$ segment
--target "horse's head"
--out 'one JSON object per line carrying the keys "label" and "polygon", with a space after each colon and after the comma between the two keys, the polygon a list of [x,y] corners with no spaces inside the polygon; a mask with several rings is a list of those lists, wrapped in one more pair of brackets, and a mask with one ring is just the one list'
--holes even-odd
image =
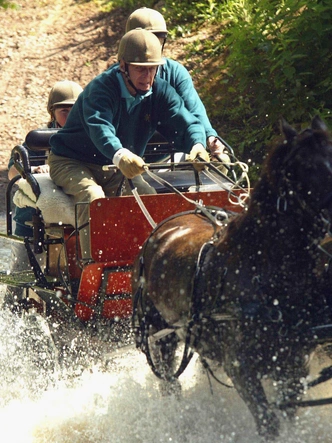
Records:
{"label": "horse's head", "polygon": [[317,116],[312,120],[311,127],[299,133],[284,120],[282,122],[282,129],[286,139],[271,152],[266,164],[266,170],[268,181],[276,192],[279,199],[280,210],[293,209],[326,217],[332,221],[332,139],[324,122]]}

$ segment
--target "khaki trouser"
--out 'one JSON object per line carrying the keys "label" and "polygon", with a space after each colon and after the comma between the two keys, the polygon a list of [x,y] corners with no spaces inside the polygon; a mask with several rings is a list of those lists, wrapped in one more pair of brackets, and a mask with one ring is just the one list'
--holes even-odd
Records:
{"label": "khaki trouser", "polygon": [[[50,176],[57,186],[61,187],[65,193],[74,197],[75,204],[80,203],[90,203],[94,200],[100,198],[116,196],[123,179],[122,173],[118,170],[108,170],[104,171],[100,165],[86,163],[73,159],[56,155],[51,152],[48,158],[48,162],[50,170]],[[79,228],[80,242],[82,258],[86,259],[91,258],[89,223],[89,204],[79,204],[77,207],[77,216]],[[137,189],[139,194],[156,194],[155,189],[148,184],[140,175],[133,179],[133,184]],[[125,179],[122,195],[130,195],[131,191]]]}

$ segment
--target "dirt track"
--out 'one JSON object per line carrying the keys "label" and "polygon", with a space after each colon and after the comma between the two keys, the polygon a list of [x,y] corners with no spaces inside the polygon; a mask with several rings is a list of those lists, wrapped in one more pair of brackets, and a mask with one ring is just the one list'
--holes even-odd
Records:
{"label": "dirt track", "polygon": [[5,186],[7,182],[7,164],[12,148],[23,141],[28,131],[45,125],[49,119],[46,109],[48,92],[56,81],[64,79],[74,80],[84,86],[95,76],[115,61],[118,43],[123,33],[126,17],[122,10],[118,10],[109,14],[101,13],[93,2],[83,3],[71,0],[67,1],[59,0],[15,0],[20,6],[19,10],[0,10],[1,33],[0,38],[0,125],[1,129],[0,142],[0,210],[3,211]]}

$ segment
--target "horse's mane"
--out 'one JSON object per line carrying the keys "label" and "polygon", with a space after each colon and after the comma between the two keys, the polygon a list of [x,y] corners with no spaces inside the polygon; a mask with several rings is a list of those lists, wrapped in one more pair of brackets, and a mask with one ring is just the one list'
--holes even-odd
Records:
{"label": "horse's mane", "polygon": [[[284,177],[290,178],[289,166],[293,157],[297,156],[296,160],[304,163],[308,161],[307,155],[309,151],[313,155],[317,154],[321,155],[321,149],[323,145],[331,144],[331,137],[327,127],[324,122],[317,117],[312,120],[312,126],[298,133],[284,120],[281,123],[283,133],[285,137],[283,141],[279,142],[273,146],[263,162],[261,174],[256,183],[253,189],[249,200],[248,209],[233,218],[229,224],[227,230],[223,235],[231,241],[237,241],[236,237],[240,227],[243,228],[245,223],[249,234],[251,229],[256,229],[257,221],[258,216],[266,217],[271,220],[271,215],[275,210],[278,197],[281,190],[281,184]],[[247,217],[255,211],[256,217]]]}

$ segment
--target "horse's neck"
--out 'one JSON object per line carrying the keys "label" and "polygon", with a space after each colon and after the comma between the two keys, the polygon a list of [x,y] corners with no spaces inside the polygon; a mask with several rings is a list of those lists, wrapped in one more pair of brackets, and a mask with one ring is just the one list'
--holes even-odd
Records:
{"label": "horse's neck", "polygon": [[294,262],[294,254],[297,254],[297,261],[302,261],[315,260],[316,253],[318,255],[317,245],[324,235],[323,230],[317,226],[314,219],[307,216],[301,209],[291,202],[284,206],[278,206],[278,195],[270,188],[266,182],[262,181],[254,191],[248,210],[238,217],[233,220],[229,227],[227,232],[228,242],[236,246],[240,245],[243,252],[249,254],[253,251],[260,249],[262,256],[274,257],[274,260],[288,260]]}
{"label": "horse's neck", "polygon": [[[251,300],[255,296],[258,301],[278,299],[283,293],[283,299],[287,305],[290,300],[309,291],[316,286],[317,281],[315,271],[318,261],[319,251],[317,246],[300,225],[296,217],[280,214],[269,198],[267,201],[258,205],[252,203],[247,212],[233,219],[214,251],[214,262],[219,270],[218,275],[227,275],[229,287],[237,288],[234,293],[240,288],[242,294],[241,298]],[[221,283],[212,275],[208,278],[218,287]]]}

